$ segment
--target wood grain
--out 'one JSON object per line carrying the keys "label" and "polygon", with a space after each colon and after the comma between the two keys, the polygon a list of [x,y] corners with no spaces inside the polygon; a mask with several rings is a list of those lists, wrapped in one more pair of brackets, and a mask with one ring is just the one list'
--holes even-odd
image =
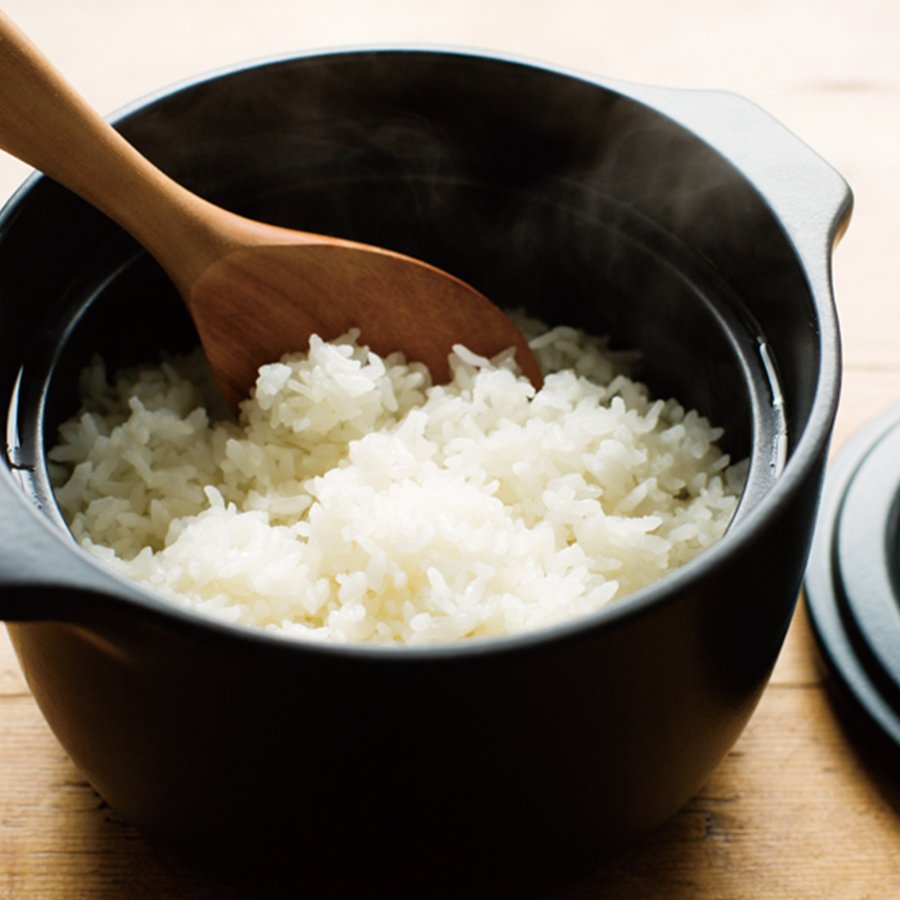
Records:
{"label": "wood grain", "polygon": [[[276,52],[359,42],[433,42],[488,47],[606,75],[650,83],[733,89],[759,102],[818,150],[849,179],[856,195],[855,218],[835,257],[835,282],[845,344],[845,375],[834,449],[878,411],[900,400],[900,254],[896,249],[900,221],[900,6],[878,0],[804,0],[727,4],[712,0],[615,4],[567,0],[529,2],[462,0],[444,5],[398,0],[339,0],[315,7],[286,0],[229,0],[227,17],[209,0],[158,0],[153,4],[9,0],[3,8],[46,49],[96,106],[109,110],[160,85],[220,64]],[[841,724],[828,697],[803,613],[797,615],[769,686],[748,728],[704,789],[681,813],[645,841],[597,870],[547,893],[548,898],[891,898],[900,896],[900,778],[874,764],[863,742]],[[0,897],[251,897],[149,844],[98,799],[60,749],[30,697],[5,636],[0,635]],[[0,197],[10,194],[25,168],[0,158]]]}

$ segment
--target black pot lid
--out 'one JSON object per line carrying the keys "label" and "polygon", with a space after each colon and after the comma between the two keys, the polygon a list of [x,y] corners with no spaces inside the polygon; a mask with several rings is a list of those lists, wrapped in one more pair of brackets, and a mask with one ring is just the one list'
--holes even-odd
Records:
{"label": "black pot lid", "polygon": [[805,582],[806,604],[817,640],[837,693],[850,700],[892,749],[900,752],[900,403],[871,422],[848,442],[827,474],[824,493]]}

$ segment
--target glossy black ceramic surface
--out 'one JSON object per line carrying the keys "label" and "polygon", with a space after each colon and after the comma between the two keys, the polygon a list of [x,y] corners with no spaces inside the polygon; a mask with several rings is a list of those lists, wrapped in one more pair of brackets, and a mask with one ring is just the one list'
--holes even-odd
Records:
{"label": "glossy black ceramic surface", "polygon": [[863,724],[867,738],[885,753],[895,771],[900,757],[900,568],[898,564],[898,526],[900,522],[900,406],[894,406],[872,421],[845,446],[828,476],[804,586],[810,620],[829,674],[828,685],[853,725]]}

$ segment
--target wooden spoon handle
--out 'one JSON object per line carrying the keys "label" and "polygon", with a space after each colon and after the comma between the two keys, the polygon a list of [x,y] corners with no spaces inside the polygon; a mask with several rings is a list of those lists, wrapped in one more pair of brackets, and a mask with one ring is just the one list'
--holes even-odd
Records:
{"label": "wooden spoon handle", "polygon": [[147,248],[163,266],[184,294],[203,269],[228,248],[219,230],[208,227],[209,204],[178,185],[148,161],[97,114],[7,16],[0,12],[0,147],[59,182],[108,215]]}

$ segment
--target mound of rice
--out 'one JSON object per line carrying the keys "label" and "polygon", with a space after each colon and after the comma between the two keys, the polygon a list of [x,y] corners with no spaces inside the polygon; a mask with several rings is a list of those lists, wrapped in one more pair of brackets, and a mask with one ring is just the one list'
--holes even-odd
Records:
{"label": "mound of rice", "polygon": [[622,359],[608,352],[604,341],[567,327],[547,328],[532,320],[519,321],[547,376],[537,393],[507,354],[490,361],[457,346],[451,360],[453,381],[432,386],[426,369],[395,354],[383,359],[357,343],[356,333],[329,344],[313,337],[308,351],[261,368],[254,395],[242,405],[239,424],[206,412],[220,402],[201,354],[118,373],[110,383],[99,359],[82,375],[83,410],[60,429],[60,443],[51,451],[57,499],[78,541],[114,568],[181,603],[222,619],[318,641],[430,644],[531,630],[597,610],[680,566],[721,536],[734,512],[745,472],[715,446],[722,432],[674,401],[651,400],[645,387],[625,376]]}

